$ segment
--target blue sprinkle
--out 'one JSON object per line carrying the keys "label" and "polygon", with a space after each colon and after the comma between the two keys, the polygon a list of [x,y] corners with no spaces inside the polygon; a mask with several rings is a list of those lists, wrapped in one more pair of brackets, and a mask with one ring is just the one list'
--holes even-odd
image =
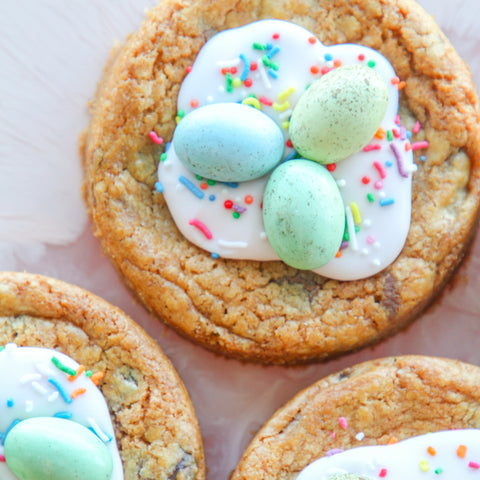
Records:
{"label": "blue sprinkle", "polygon": [[212,251],[211,256],[213,259],[217,259],[219,258],[219,254],[214,252],[213,253]]}
{"label": "blue sprinkle", "polygon": [[276,79],[278,78],[278,74],[273,68],[269,68],[267,72],[270,76]]}
{"label": "blue sprinkle", "polygon": [[72,399],[70,396],[63,388],[57,380],[51,377],[49,379],[48,377],[48,382],[55,386],[65,402],[68,403],[72,403]]}
{"label": "blue sprinkle", "polygon": [[411,131],[407,131],[406,134],[407,139],[410,139],[412,135],[412,132]]}
{"label": "blue sprinkle", "polygon": [[238,182],[220,182],[223,184],[228,187],[233,188],[238,188]]}
{"label": "blue sprinkle", "polygon": [[392,167],[393,163],[392,161],[388,160],[386,162],[385,160],[385,165],[388,167]]}
{"label": "blue sprinkle", "polygon": [[420,155],[420,159],[423,163],[426,159],[426,156],[422,155],[421,157]]}
{"label": "blue sprinkle", "polygon": [[2,439],[2,445],[4,445],[4,443],[9,433],[20,421],[19,419],[14,419],[8,428]]}
{"label": "blue sprinkle", "polygon": [[250,59],[245,55],[240,53],[239,57],[243,62],[244,63],[242,72],[240,76],[240,78],[242,82],[246,80],[250,71],[251,64]]}
{"label": "blue sprinkle", "polygon": [[213,202],[214,200],[215,202],[216,196],[212,194],[209,196],[209,200]]}
{"label": "blue sprinkle", "polygon": [[200,199],[204,199],[204,193],[189,180],[181,174],[178,179],[180,183],[181,183],[185,186],[196,196]]}
{"label": "blue sprinkle", "polygon": [[[93,428],[89,426],[90,427],[87,427],[90,431],[94,433],[100,440],[104,441],[100,436],[97,431]],[[104,432],[102,432],[106,435],[107,439],[105,443],[111,442],[110,441],[114,438],[109,435],[108,435]]]}
{"label": "blue sprinkle", "polygon": [[330,53],[326,53],[324,56],[324,59],[327,61],[331,61],[333,58],[331,54]]}
{"label": "blue sprinkle", "polygon": [[155,187],[158,193],[163,193],[164,189],[164,188],[161,182],[156,182],[155,185]]}
{"label": "blue sprinkle", "polygon": [[297,153],[294,149],[290,154],[285,157],[284,162],[285,162],[295,159],[297,155]]}
{"label": "blue sprinkle", "polygon": [[169,148],[170,150],[171,142],[167,142],[165,145],[165,152],[168,152]]}
{"label": "blue sprinkle", "polygon": [[68,419],[72,418],[72,413],[67,411],[62,411],[55,413],[53,416],[57,418]]}
{"label": "blue sprinkle", "polygon": [[270,59],[276,54],[280,51],[280,47],[278,45],[274,45],[267,53],[267,57]]}
{"label": "blue sprinkle", "polygon": [[394,198],[390,197],[381,199],[380,200],[379,202],[382,207],[394,204],[395,202]]}
{"label": "blue sprinkle", "polygon": [[266,45],[266,49],[269,50],[273,48],[273,44],[271,43],[267,43]]}
{"label": "blue sprinkle", "polygon": [[14,406],[14,400],[12,398],[8,398],[7,401],[7,407],[9,407],[10,408]]}

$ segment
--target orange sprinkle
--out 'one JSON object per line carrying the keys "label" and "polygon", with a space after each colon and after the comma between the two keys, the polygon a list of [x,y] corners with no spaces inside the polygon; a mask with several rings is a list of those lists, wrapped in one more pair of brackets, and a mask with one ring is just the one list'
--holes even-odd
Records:
{"label": "orange sprinkle", "polygon": [[190,102],[191,107],[193,108],[197,108],[199,105],[199,101],[196,99],[192,99]]}
{"label": "orange sprinkle", "polygon": [[396,76],[391,78],[391,84],[393,85],[397,85],[401,82],[400,81],[399,77]]}
{"label": "orange sprinkle", "polygon": [[100,371],[93,374],[92,374],[90,378],[95,385],[99,385],[97,384],[102,380],[104,376],[104,372]]}
{"label": "orange sprinkle", "polygon": [[430,445],[427,449],[427,451],[431,456],[435,456],[436,454],[436,450],[431,446]]}
{"label": "orange sprinkle", "polygon": [[383,139],[385,137],[386,133],[386,131],[381,127],[380,126],[375,134],[375,137],[379,139]]}
{"label": "orange sprinkle", "polygon": [[72,382],[76,379],[78,378],[78,376],[86,370],[86,367],[83,365],[79,365],[79,366],[77,370],[75,375],[74,376],[70,376],[69,375],[68,380]]}
{"label": "orange sprinkle", "polygon": [[245,203],[250,204],[254,203],[253,202],[253,197],[250,195],[246,195],[244,199]]}
{"label": "orange sprinkle", "polygon": [[342,256],[342,252],[339,250],[336,254],[336,258],[340,258]]}
{"label": "orange sprinkle", "polygon": [[407,151],[411,150],[411,144],[408,142],[406,142],[405,145],[405,151],[409,152]]}
{"label": "orange sprinkle", "polygon": [[318,74],[320,71],[319,67],[315,65],[311,66],[310,70],[312,74]]}
{"label": "orange sprinkle", "polygon": [[404,81],[402,81],[398,83],[398,90],[399,90],[403,89],[406,85],[406,82]]}
{"label": "orange sprinkle", "polygon": [[457,448],[456,452],[458,457],[463,458],[461,459],[465,458],[467,450],[467,448],[465,445],[461,445]]}
{"label": "orange sprinkle", "polygon": [[74,399],[80,395],[84,394],[86,392],[86,388],[78,388],[71,392],[70,396]]}
{"label": "orange sprinkle", "polygon": [[200,186],[201,189],[204,190],[208,188],[208,184],[206,183],[201,183]]}
{"label": "orange sprinkle", "polygon": [[317,39],[314,37],[312,36],[308,38],[308,42],[313,45],[314,44],[316,43]]}
{"label": "orange sprinkle", "polygon": [[398,439],[394,436],[393,436],[388,440],[387,444],[390,445],[394,444],[398,442]]}
{"label": "orange sprinkle", "polygon": [[333,61],[334,67],[340,67],[342,65],[342,61],[340,59],[336,59]]}

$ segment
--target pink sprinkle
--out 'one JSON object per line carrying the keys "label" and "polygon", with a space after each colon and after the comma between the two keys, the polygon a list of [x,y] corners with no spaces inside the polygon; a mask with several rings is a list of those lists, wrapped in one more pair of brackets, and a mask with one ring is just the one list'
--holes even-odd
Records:
{"label": "pink sprinkle", "polygon": [[421,127],[421,125],[419,121],[416,121],[416,122],[412,130],[412,132],[416,134],[417,133],[420,131]]}
{"label": "pink sprinkle", "polygon": [[400,133],[396,128],[392,128],[392,133],[395,138],[399,138],[400,137]]}
{"label": "pink sprinkle", "polygon": [[428,148],[429,144],[429,142],[427,141],[419,141],[411,144],[411,149],[414,150],[419,149]]}
{"label": "pink sprinkle", "polygon": [[367,236],[367,240],[366,238],[367,243],[372,244],[375,242],[375,238],[371,235]]}
{"label": "pink sprinkle", "polygon": [[188,73],[190,73],[191,72],[193,67],[191,66],[187,66],[186,71]]}
{"label": "pink sprinkle", "polygon": [[213,238],[212,234],[205,224],[196,219],[191,219],[189,222],[190,225],[194,226],[200,230],[205,236],[208,240]]}
{"label": "pink sprinkle", "polygon": [[163,143],[163,138],[159,137],[156,132],[152,130],[149,134],[150,139],[151,139],[154,143],[159,145]]}
{"label": "pink sprinkle", "polygon": [[339,448],[335,448],[326,452],[326,456],[331,456],[335,455],[339,453],[341,453],[345,450]]}
{"label": "pink sprinkle", "polygon": [[273,101],[263,96],[260,96],[258,99],[260,103],[265,104],[263,105],[271,106],[273,105]]}
{"label": "pink sprinkle", "polygon": [[373,162],[374,167],[376,168],[379,174],[382,179],[386,178],[387,174],[387,173],[386,169],[384,165],[377,161]]}
{"label": "pink sprinkle", "polygon": [[397,114],[395,118],[395,120],[394,120],[396,125],[399,125],[401,120],[400,119],[400,115]]}
{"label": "pink sprinkle", "polygon": [[387,473],[387,469],[386,468],[382,468],[379,473],[379,477],[383,478],[386,477]]}
{"label": "pink sprinkle", "polygon": [[337,434],[333,431],[330,436],[331,436],[332,439],[335,439],[336,435]]}
{"label": "pink sprinkle", "polygon": [[0,454],[0,462],[4,462],[6,461],[5,456]]}
{"label": "pink sprinkle", "polygon": [[375,190],[376,189],[378,190],[382,189],[383,185],[382,181],[380,180],[379,180],[374,183]]}
{"label": "pink sprinkle", "polygon": [[471,468],[476,469],[480,469],[480,464],[476,462],[472,461],[470,461],[468,465]]}
{"label": "pink sprinkle", "polygon": [[346,429],[348,427],[348,423],[345,417],[340,417],[338,421],[339,421],[339,426],[340,424],[341,428]]}
{"label": "pink sprinkle", "polygon": [[374,150],[379,150],[381,149],[381,145],[377,143],[378,144],[370,144],[364,147],[363,150],[364,152],[368,152]]}
{"label": "pink sprinkle", "polygon": [[407,171],[405,171],[403,160],[399,151],[397,147],[394,143],[390,143],[390,147],[396,159],[398,171],[401,176],[407,178],[408,178],[409,175]]}

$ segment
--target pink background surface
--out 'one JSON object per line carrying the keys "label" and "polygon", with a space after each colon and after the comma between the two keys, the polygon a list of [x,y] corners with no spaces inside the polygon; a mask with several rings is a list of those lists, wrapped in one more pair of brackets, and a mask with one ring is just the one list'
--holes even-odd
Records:
{"label": "pink background surface", "polygon": [[[0,155],[0,269],[41,273],[84,287],[120,307],[149,332],[171,359],[189,390],[202,429],[208,468],[208,479],[224,480],[234,467],[253,434],[278,408],[300,390],[326,375],[363,360],[391,355],[418,353],[457,358],[480,366],[479,318],[480,302],[480,239],[478,235],[466,260],[440,298],[410,327],[381,344],[327,363],[294,368],[268,367],[241,363],[214,355],[184,340],[147,313],[120,281],[108,260],[104,257],[88,223],[80,193],[81,169],[77,151],[77,135],[89,123],[86,102],[91,98],[113,42],[120,41],[140,24],[146,8],[155,5],[155,0],[71,0],[67,3],[50,0],[2,0],[0,7]],[[468,62],[478,86],[480,81],[480,1],[464,0],[455,3],[444,0],[420,0],[421,4],[433,15],[464,59]]]}

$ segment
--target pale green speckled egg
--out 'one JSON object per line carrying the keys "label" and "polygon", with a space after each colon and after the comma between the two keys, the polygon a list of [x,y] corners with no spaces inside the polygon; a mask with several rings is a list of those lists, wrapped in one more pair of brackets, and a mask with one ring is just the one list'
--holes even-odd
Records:
{"label": "pale green speckled egg", "polygon": [[11,471],[21,480],[110,480],[113,468],[112,458],[108,449],[102,441],[92,432],[87,428],[73,421],[54,417],[35,417],[20,422],[9,432],[5,440],[4,451],[6,462]]}
{"label": "pale green speckled egg", "polygon": [[329,262],[336,254],[342,241],[345,223],[344,206],[341,195],[335,180],[325,167],[309,160],[299,159],[285,162],[274,170],[266,186],[263,202],[263,217],[266,234],[273,248],[283,262],[298,269],[313,269],[318,268]]}
{"label": "pale green speckled egg", "polygon": [[302,96],[295,107],[290,120],[290,137],[295,149],[305,158],[324,164],[335,163],[360,150],[369,143],[376,132],[385,114],[388,101],[388,91],[384,80],[371,68],[360,65],[348,65],[336,68],[313,83]]}

